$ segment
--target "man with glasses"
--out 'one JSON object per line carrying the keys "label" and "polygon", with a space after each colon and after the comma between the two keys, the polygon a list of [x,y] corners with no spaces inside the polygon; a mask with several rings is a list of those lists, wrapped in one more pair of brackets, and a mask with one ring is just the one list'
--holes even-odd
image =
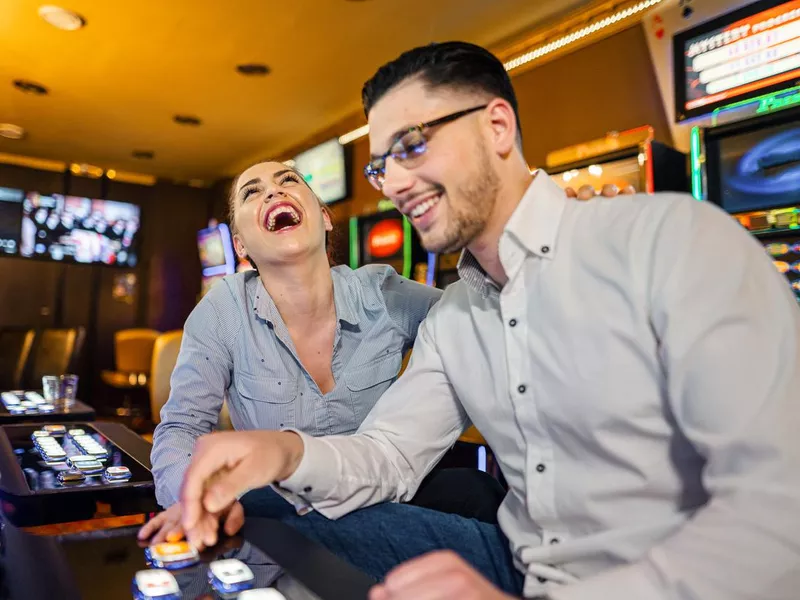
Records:
{"label": "man with glasses", "polygon": [[[403,599],[549,597],[558,600],[724,600],[796,598],[800,583],[800,415],[798,408],[800,316],[792,294],[757,242],[720,210],[681,194],[571,201],[542,170],[531,174],[522,153],[516,97],[502,64],[486,50],[463,42],[418,47],[381,68],[363,89],[373,155],[364,174],[412,221],[428,251],[464,250],[459,264],[460,282],[449,287],[420,328],[409,369],[381,399],[355,436],[314,438],[292,431],[212,434],[199,442],[183,487],[184,525],[193,543],[216,541],[216,515],[245,490],[272,483],[305,515],[284,518],[378,578],[401,561],[371,593],[372,600]],[[510,485],[496,527],[393,502],[406,499],[471,421],[486,436]]]}

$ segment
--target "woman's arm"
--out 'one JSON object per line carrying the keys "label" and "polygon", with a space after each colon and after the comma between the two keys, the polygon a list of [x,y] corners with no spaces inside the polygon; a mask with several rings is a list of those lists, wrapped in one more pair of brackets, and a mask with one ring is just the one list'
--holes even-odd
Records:
{"label": "woman's arm", "polygon": [[186,321],[180,353],[172,375],[170,395],[161,412],[161,421],[155,430],[151,457],[157,500],[162,507],[166,508],[177,502],[184,473],[190,462],[195,442],[197,438],[212,431],[217,424],[223,402],[224,392],[229,387],[233,362],[231,354],[224,341],[231,332],[223,330],[219,314],[210,296],[199,303]]}

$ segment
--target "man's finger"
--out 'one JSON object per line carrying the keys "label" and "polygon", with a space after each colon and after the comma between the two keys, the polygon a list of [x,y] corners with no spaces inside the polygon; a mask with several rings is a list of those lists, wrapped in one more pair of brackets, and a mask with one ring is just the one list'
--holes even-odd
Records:
{"label": "man's finger", "polygon": [[588,185],[581,186],[578,191],[577,198],[581,200],[589,200],[595,197],[596,193],[595,189],[592,185]]}
{"label": "man's finger", "polygon": [[391,596],[385,586],[381,584],[379,584],[372,587],[369,592],[368,600],[390,600]]}
{"label": "man's finger", "polygon": [[225,467],[228,458],[225,450],[218,447],[208,450],[207,440],[218,434],[212,434],[205,438],[201,438],[196,445],[193,459],[184,476],[181,492],[182,514],[182,522],[186,532],[193,529],[204,513],[202,505],[203,498],[208,480],[217,472]]}
{"label": "man's finger", "polygon": [[384,583],[387,589],[391,593],[409,586],[424,578],[452,569],[455,565],[466,564],[457,554],[451,551],[436,551],[410,560],[393,569],[386,577]]}
{"label": "man's finger", "polygon": [[218,471],[206,487],[206,491],[203,497],[203,505],[206,511],[219,513],[236,501],[238,495],[248,490],[253,473],[251,469],[243,462],[233,468]]}
{"label": "man's finger", "polygon": [[245,518],[243,506],[239,502],[235,502],[228,514],[225,520],[224,530],[227,535],[233,536],[243,527]]}
{"label": "man's finger", "polygon": [[571,198],[575,198],[577,197],[577,193],[575,191],[572,187],[566,187],[565,190],[567,197]]}
{"label": "man's finger", "polygon": [[623,195],[633,195],[637,193],[635,188],[631,185],[627,185],[619,192]]}

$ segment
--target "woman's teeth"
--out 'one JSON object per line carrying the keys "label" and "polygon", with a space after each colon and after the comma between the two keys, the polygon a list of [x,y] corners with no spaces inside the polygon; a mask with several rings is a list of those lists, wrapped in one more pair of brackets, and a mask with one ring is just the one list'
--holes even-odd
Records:
{"label": "woman's teeth", "polygon": [[440,201],[442,195],[438,195],[418,205],[412,210],[410,214],[412,218],[416,218],[421,216],[428,212],[428,211]]}
{"label": "woman's teeth", "polygon": [[291,219],[291,226],[300,223],[300,216],[294,208],[288,205],[281,205],[272,210],[268,215],[267,224],[267,229],[270,231],[275,231],[277,219],[285,215],[287,220],[282,221],[282,228],[290,225],[287,219]]}

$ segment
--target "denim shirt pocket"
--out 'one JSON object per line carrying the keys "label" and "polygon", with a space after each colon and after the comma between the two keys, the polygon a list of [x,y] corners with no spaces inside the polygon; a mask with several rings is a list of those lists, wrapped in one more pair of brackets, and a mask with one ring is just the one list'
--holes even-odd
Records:
{"label": "denim shirt pocket", "polygon": [[233,402],[235,408],[239,408],[245,413],[249,429],[270,429],[274,430],[295,426],[295,401],[297,397],[297,382],[290,379],[264,376],[256,376],[240,372],[235,377],[235,385],[239,398],[239,402]]}

